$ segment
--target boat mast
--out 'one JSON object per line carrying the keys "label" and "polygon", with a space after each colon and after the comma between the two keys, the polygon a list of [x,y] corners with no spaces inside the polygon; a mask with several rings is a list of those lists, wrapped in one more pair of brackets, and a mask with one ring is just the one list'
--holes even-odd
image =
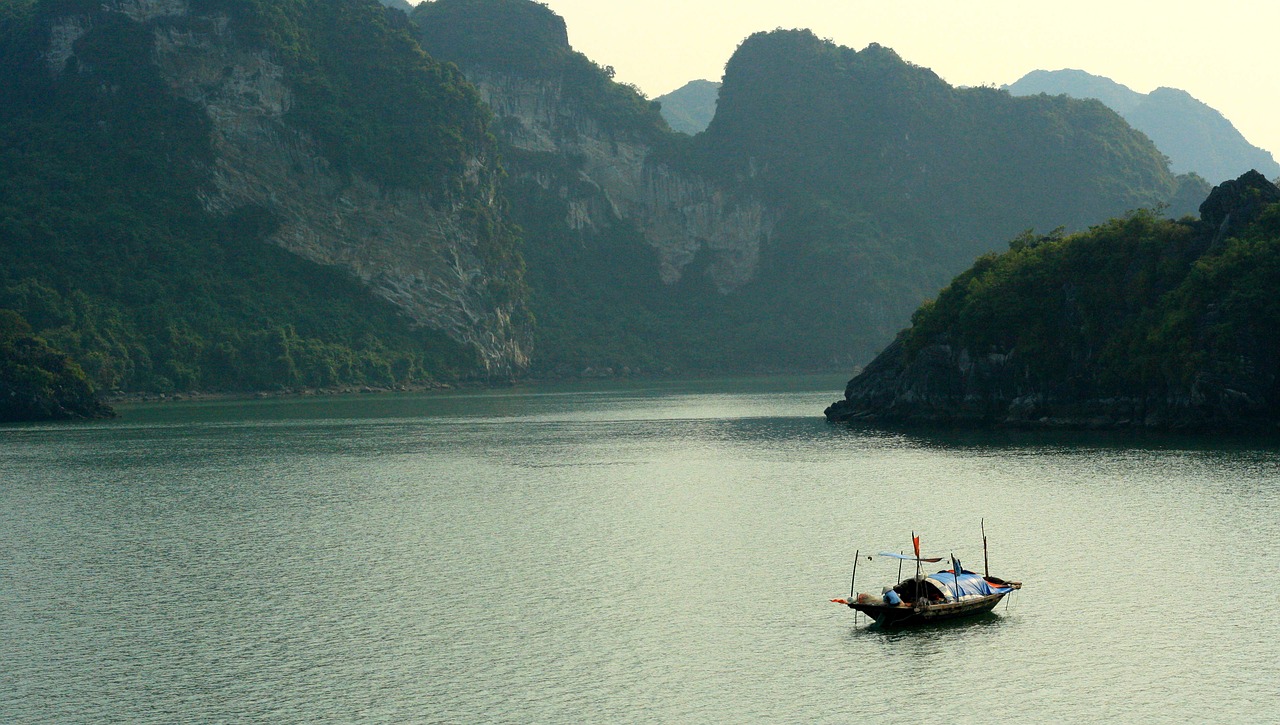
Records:
{"label": "boat mast", "polygon": [[912,530],[912,538],[916,564],[916,573],[914,590],[916,593],[916,599],[913,605],[916,610],[919,611],[928,606],[928,598],[923,585],[922,566],[919,540]]}
{"label": "boat mast", "polygon": [[855,550],[855,560],[853,570],[853,575],[851,580],[850,601],[855,601],[856,597],[855,590],[856,576],[856,572],[860,550]]}
{"label": "boat mast", "polygon": [[984,519],[980,519],[980,524],[982,532],[984,559],[984,578],[989,577],[988,550],[987,549],[987,538],[985,534],[985,526]]}

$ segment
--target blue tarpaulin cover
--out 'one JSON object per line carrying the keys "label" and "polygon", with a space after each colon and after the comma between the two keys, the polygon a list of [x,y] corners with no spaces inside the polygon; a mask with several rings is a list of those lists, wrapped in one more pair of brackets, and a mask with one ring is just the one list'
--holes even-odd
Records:
{"label": "blue tarpaulin cover", "polygon": [[[1007,593],[1014,590],[1010,587],[1000,587],[987,582],[982,576],[968,572],[961,573],[958,577],[950,571],[945,571],[929,575],[925,578],[935,584],[944,594],[948,602],[1001,593]],[[955,594],[958,587],[959,595]]]}

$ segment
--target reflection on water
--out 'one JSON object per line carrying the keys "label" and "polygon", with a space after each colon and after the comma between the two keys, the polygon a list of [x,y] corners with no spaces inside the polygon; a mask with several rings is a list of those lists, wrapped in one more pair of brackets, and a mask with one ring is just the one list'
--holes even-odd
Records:
{"label": "reflection on water", "polygon": [[[1030,433],[887,432],[826,425],[820,413],[844,385],[837,379],[769,379],[541,387],[439,394],[126,406],[121,419],[101,424],[0,427],[0,721],[344,721],[848,721],[858,718],[938,717],[938,702],[1012,703],[1031,721],[1266,719],[1278,704],[1280,587],[1258,554],[1280,545],[1279,456],[1270,442]],[[928,552],[981,561],[980,518],[987,522],[992,572],[1026,584],[988,616],[916,630],[878,629],[828,599],[847,593],[853,551],[902,550],[916,530]],[[895,581],[897,563],[861,562],[857,585],[864,591]]]}

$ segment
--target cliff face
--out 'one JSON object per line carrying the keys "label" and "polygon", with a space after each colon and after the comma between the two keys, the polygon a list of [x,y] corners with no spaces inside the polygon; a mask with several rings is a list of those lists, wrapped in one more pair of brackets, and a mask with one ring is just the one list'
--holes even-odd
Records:
{"label": "cliff face", "polygon": [[847,385],[844,398],[825,410],[828,420],[992,426],[1095,429],[1138,428],[1169,430],[1275,429],[1280,423],[1280,347],[1273,341],[1276,309],[1268,303],[1280,272],[1280,190],[1255,171],[1216,187],[1202,205],[1200,223],[1163,221],[1136,215],[1072,237],[1021,240],[1006,255],[986,257],[917,313],[913,324]]}
{"label": "cliff face", "polygon": [[1275,373],[1264,364],[1228,374],[1199,371],[1187,385],[1103,390],[1081,378],[1047,381],[1035,375],[1031,364],[1015,349],[976,353],[969,348],[934,342],[908,358],[899,340],[894,342],[846,386],[845,397],[823,411],[829,421],[1020,428],[1198,430],[1253,428],[1274,412]]}
{"label": "cliff face", "polygon": [[495,149],[478,141],[461,175],[446,194],[384,184],[349,169],[338,170],[311,135],[288,122],[297,99],[279,52],[258,40],[235,18],[223,12],[201,10],[184,0],[106,0],[96,12],[73,14],[56,19],[49,28],[48,69],[54,76],[73,71],[77,41],[110,15],[123,16],[148,28],[152,38],[151,60],[172,93],[197,105],[208,117],[213,155],[199,200],[208,211],[221,215],[250,206],[268,210],[279,224],[270,241],[308,260],[349,271],[420,326],[440,330],[476,351],[488,375],[509,375],[528,366],[529,335],[520,299],[503,300],[490,289],[492,280],[518,274],[518,270],[493,267],[481,251],[489,242],[484,229],[467,210],[478,207],[497,213]]}
{"label": "cliff face", "polygon": [[557,374],[590,368],[816,370],[866,359],[887,341],[919,301],[982,253],[1025,228],[1084,227],[1131,208],[1174,202],[1173,214],[1190,212],[1198,198],[1183,206],[1180,190],[1203,182],[1173,177],[1155,147],[1100,104],[1058,99],[1017,99],[993,89],[957,89],[879,45],[855,52],[803,31],[760,32],[743,42],[727,65],[714,120],[696,138],[670,131],[656,105],[571,48],[564,21],[544,5],[527,0],[439,0],[419,5],[411,15],[426,53],[457,64],[495,113],[517,219],[524,230],[542,364]]}
{"label": "cliff face", "polygon": [[[564,226],[573,231],[598,230],[622,221],[634,224],[657,253],[660,278],[665,285],[676,284],[699,254],[706,257],[706,273],[722,293],[730,292],[753,280],[758,269],[761,247],[769,242],[775,219],[758,200],[736,196],[702,176],[678,169],[661,159],[652,141],[612,130],[567,92],[561,77],[535,78],[473,66],[463,70],[499,119],[502,137],[511,147],[530,154],[514,154],[509,163],[515,180],[533,183],[565,201]],[[548,156],[573,161],[568,170],[558,163],[542,163]]]}
{"label": "cliff face", "polygon": [[[742,328],[760,316],[752,308],[776,302],[767,277],[779,212],[757,196],[713,174],[696,160],[690,137],[672,131],[662,119],[657,105],[570,46],[565,21],[544,5],[527,0],[443,0],[418,5],[412,15],[422,47],[431,57],[455,63],[494,113],[494,133],[501,145],[512,215],[523,230],[532,310],[538,322],[536,372],[559,377],[783,367],[758,349],[768,346]],[[750,352],[739,340],[750,337]],[[770,331],[788,327],[769,324]]]}

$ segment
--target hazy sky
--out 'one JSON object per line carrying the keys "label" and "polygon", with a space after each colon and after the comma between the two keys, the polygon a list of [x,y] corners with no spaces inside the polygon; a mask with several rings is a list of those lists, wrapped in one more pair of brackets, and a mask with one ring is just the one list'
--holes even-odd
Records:
{"label": "hazy sky", "polygon": [[895,49],[906,61],[928,67],[953,85],[1007,85],[1033,69],[1075,68],[1106,76],[1144,94],[1161,85],[1180,88],[1222,112],[1249,141],[1280,155],[1280,0],[1218,0],[1214,2],[1138,2],[1134,0],[1060,0],[1052,4],[1026,0],[656,0],[545,0],[545,4],[566,19],[571,45],[598,63],[615,67],[618,80],[635,84],[653,98],[700,77],[719,81],[725,63],[742,39],[753,32],[778,28],[807,28],[840,44],[860,49],[873,42]]}

